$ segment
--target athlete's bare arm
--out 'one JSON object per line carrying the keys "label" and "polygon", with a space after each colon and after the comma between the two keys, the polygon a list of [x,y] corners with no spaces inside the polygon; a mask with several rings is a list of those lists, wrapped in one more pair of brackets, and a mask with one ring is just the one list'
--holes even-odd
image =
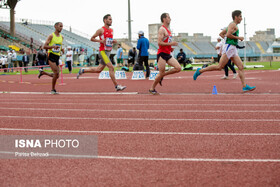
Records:
{"label": "athlete's bare arm", "polygon": [[219,35],[220,37],[225,38],[225,36],[227,33],[226,29],[224,29]]}
{"label": "athlete's bare arm", "polygon": [[235,23],[231,23],[228,27],[228,31],[227,32],[226,37],[232,39],[236,39],[242,41],[244,40],[244,37],[241,37],[235,36],[232,34],[238,30],[238,29]]}
{"label": "athlete's bare arm", "polygon": [[162,27],[159,29],[158,36],[158,45],[161,46],[176,46],[179,44],[176,42],[167,43],[163,41],[164,37],[168,36],[168,34],[166,30]]}
{"label": "athlete's bare arm", "polygon": [[101,29],[98,29],[94,35],[92,36],[90,40],[94,42],[104,43],[105,42],[104,38],[103,40],[96,39],[96,37],[101,36],[102,36],[103,32],[104,32],[103,28],[99,28]]}

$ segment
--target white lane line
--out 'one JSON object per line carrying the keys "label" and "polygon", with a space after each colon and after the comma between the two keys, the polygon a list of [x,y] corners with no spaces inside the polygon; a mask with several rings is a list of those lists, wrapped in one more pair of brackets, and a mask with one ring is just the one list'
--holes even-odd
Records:
{"label": "white lane line", "polygon": [[203,133],[183,132],[142,132],[122,131],[90,131],[70,130],[60,130],[52,129],[54,130],[46,129],[30,129],[10,128],[0,128],[1,131],[14,131],[33,132],[39,132],[58,133],[79,133],[98,134],[132,134],[151,135],[187,135],[206,136],[280,136],[280,133]]}
{"label": "white lane line", "polygon": [[59,117],[51,116],[47,117],[37,116],[0,116],[0,118],[11,118],[30,119],[48,119],[67,120],[96,120],[119,121],[221,121],[240,122],[280,122],[280,119],[236,119],[201,119],[185,118],[181,119],[175,118],[174,119],[170,118],[160,118],[162,119],[156,118],[99,118],[79,117]]}
{"label": "white lane line", "polygon": [[118,109],[116,110],[108,109],[102,110],[104,109],[72,109],[66,108],[68,109],[63,108],[59,109],[60,108],[12,108],[0,107],[0,110],[25,110],[34,111],[32,110],[39,111],[62,111],[66,112],[70,111],[85,112],[133,112],[138,112],[149,113],[156,112],[161,113],[165,112],[172,113],[200,113],[198,112],[205,113],[243,113],[241,112],[248,113],[280,113],[280,111],[276,110],[183,110],[185,109],[179,110],[134,110],[122,110]]}
{"label": "white lane line", "polygon": [[101,159],[107,159],[126,160],[134,160],[153,161],[178,161],[183,162],[181,161],[188,162],[280,162],[280,159],[228,159],[210,158],[163,158],[145,157],[129,157],[111,156],[99,156],[96,158]]}
{"label": "white lane line", "polygon": [[[170,161],[189,162],[280,162],[280,159],[232,159],[212,158],[169,158],[145,157],[137,157],[117,156],[112,156],[92,155],[80,155],[60,154],[49,154],[49,156],[59,157],[64,158],[76,158],[95,159],[102,159],[121,160],[132,160],[151,161]],[[15,152],[4,151],[0,151],[0,154],[6,154],[15,155]],[[46,160],[48,157],[45,157]],[[50,160],[51,158],[51,157],[49,158]]]}
{"label": "white lane line", "polygon": [[[59,95],[136,95],[139,93],[137,92],[59,92]],[[31,95],[29,94],[34,95],[32,94],[37,95],[45,94],[47,95],[51,95],[50,92],[12,92],[4,91],[0,91],[1,94],[26,94]]]}
{"label": "white lane line", "polygon": [[56,103],[32,102],[33,103],[27,102],[18,102],[14,101],[16,102],[0,102],[2,104],[9,104],[14,103],[18,105],[22,104],[33,105],[93,105],[95,106],[99,104],[99,105],[114,106],[148,106],[146,105],[153,106],[199,106],[228,106],[226,107],[233,106],[238,106],[242,107],[251,106],[257,107],[257,106],[261,107],[262,106],[279,106],[280,108],[280,104],[238,104],[228,104],[230,103],[224,104],[210,104],[196,103],[192,104],[188,103],[184,104],[177,104],[179,103],[173,104],[166,104],[162,103],[158,104],[154,104],[148,103],[150,104],[144,103],[146,104],[140,103],[103,103],[106,101],[101,101],[98,103],[88,103],[90,102],[84,103],[69,103],[71,102],[63,103]]}
{"label": "white lane line", "polygon": [[[262,102],[260,101],[269,102],[278,102],[280,103],[279,99],[268,98],[264,98],[250,99],[244,98],[242,101],[242,98],[238,98],[238,100],[235,100],[235,98],[231,99],[220,99],[222,98],[217,99],[209,98],[210,99],[191,98],[186,98],[185,100],[179,99],[181,98],[175,99],[167,99],[169,100],[163,99],[151,99],[145,98],[147,99],[143,100],[144,98],[136,96],[140,100],[135,100],[135,97],[130,97],[126,99],[122,97],[120,97],[112,99],[113,98],[108,99],[108,97],[104,96],[100,96],[102,97],[94,97],[90,98],[86,97],[79,97],[78,101],[100,101],[100,99],[104,99],[104,101],[112,101],[131,102],[139,101],[144,102],[188,102],[192,101],[205,102],[213,101],[220,102],[235,102],[239,101],[246,102]],[[29,98],[24,98],[20,97],[20,98],[16,96],[16,97],[11,98],[9,97],[4,99],[9,99],[12,101],[54,101],[54,98],[49,97],[47,98],[37,97]],[[74,97],[70,97],[56,98],[55,101],[67,101],[72,99]],[[0,103],[3,101],[1,99]]]}
{"label": "white lane line", "polygon": [[[151,95],[148,93],[128,92],[127,92],[59,92],[59,95]],[[271,92],[267,93],[268,92],[262,93],[222,93],[220,91],[218,95],[229,95],[242,96],[246,95],[255,96],[265,95],[274,96],[279,96],[280,94],[280,93],[276,92],[276,93]],[[51,95],[50,92],[14,92],[4,91],[0,91],[0,94],[14,94],[33,95]],[[205,92],[206,93],[160,93],[160,95],[180,95],[178,96],[187,95],[196,95],[194,96],[203,95],[212,95],[212,93],[210,91],[209,93]]]}
{"label": "white lane line", "polygon": [[[147,99],[143,100],[143,98],[137,98],[140,100],[135,100],[135,98],[131,99],[117,99],[119,98],[113,99],[108,99],[103,97],[101,98],[80,98],[76,100],[82,102],[88,101],[93,102],[100,102],[100,100],[102,100],[108,102],[142,102],[140,103],[147,102],[147,103],[154,102],[178,102],[182,103],[187,102],[185,103],[194,102],[232,102],[236,103],[237,101],[233,99],[229,100],[221,99],[197,99],[187,98],[186,100],[178,99],[167,99],[169,100],[163,99],[156,99],[158,100],[151,99]],[[16,98],[5,98],[5,100],[0,101],[0,103],[10,101],[17,102],[40,101],[54,101],[54,99],[52,98],[48,99],[44,98],[38,98],[26,99],[20,98],[14,97]],[[246,102],[271,102],[280,103],[279,99],[272,100],[272,99],[246,99],[242,100],[238,98],[238,101],[243,103]],[[64,101],[66,102],[73,99],[74,98],[70,97],[68,98],[64,98],[62,99],[56,98],[55,101]]]}

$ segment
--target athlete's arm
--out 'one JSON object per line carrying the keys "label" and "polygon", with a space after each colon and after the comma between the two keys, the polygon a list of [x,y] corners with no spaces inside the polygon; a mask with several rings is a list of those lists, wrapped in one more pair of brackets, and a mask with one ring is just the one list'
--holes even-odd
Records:
{"label": "athlete's arm", "polygon": [[54,35],[50,34],[47,39],[43,47],[45,49],[53,49],[53,48],[57,49],[61,46],[54,46],[56,45],[52,46],[49,46],[49,44],[51,41],[53,37],[53,36]]}
{"label": "athlete's arm", "polygon": [[233,34],[237,29],[237,27],[235,23],[231,23],[228,28],[228,30],[226,36],[227,38],[240,40],[243,41],[244,39],[244,37],[242,37],[234,36]]}
{"label": "athlete's arm", "polygon": [[161,27],[158,32],[158,45],[161,46],[165,46],[167,44],[169,44],[164,42],[163,41],[163,40],[165,32],[164,33],[165,30]]}
{"label": "athlete's arm", "polygon": [[225,29],[218,35],[223,38],[225,37],[227,33],[226,29]]}
{"label": "athlete's arm", "polygon": [[167,43],[163,41],[165,35],[167,35],[166,32],[166,31],[162,26],[159,30],[158,35],[158,45],[161,46],[176,46],[179,44],[176,42]]}
{"label": "athlete's arm", "polygon": [[104,32],[102,28],[100,28],[100,30],[99,28],[93,36],[92,36],[90,40],[93,42],[105,43],[103,42],[105,42],[103,38],[103,40],[96,39],[96,37],[101,36],[103,33]]}

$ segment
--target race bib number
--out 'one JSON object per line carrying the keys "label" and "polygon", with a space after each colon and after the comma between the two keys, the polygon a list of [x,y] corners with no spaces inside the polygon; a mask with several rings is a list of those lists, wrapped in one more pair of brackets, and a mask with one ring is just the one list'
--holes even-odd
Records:
{"label": "race bib number", "polygon": [[52,52],[57,53],[59,53],[61,49],[61,45],[59,44],[55,44],[55,46],[59,46],[59,48],[55,49],[56,48],[52,48]]}
{"label": "race bib number", "polygon": [[171,43],[172,41],[172,36],[169,36],[168,43]]}
{"label": "race bib number", "polygon": [[106,50],[112,50],[113,44],[113,39],[111,38],[106,38],[105,49]]}

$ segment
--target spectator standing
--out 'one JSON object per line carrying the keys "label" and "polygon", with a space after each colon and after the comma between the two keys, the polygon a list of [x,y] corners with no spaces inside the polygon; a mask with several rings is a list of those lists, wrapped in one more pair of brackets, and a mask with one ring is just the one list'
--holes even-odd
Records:
{"label": "spectator standing", "polygon": [[[41,45],[39,48],[39,50],[36,55],[36,59],[37,63],[38,66],[42,66],[46,65],[46,58],[47,56],[45,52],[42,47]],[[43,67],[38,68],[42,70],[43,70]]]}
{"label": "spectator standing", "polygon": [[[119,45],[118,43],[117,57],[117,65],[120,67],[123,66],[123,50],[120,43]],[[120,65],[121,63],[121,66]]]}
{"label": "spectator standing", "polygon": [[215,47],[217,54],[218,64],[222,55],[222,52],[224,40],[222,42],[221,38],[218,38],[217,41],[216,47]]}
{"label": "spectator standing", "polygon": [[71,46],[69,46],[67,47],[66,58],[66,62],[69,72],[70,75],[72,71],[73,59],[73,51],[71,50]]}
{"label": "spectator standing", "polygon": [[[14,49],[12,52],[12,62],[14,66],[15,67],[19,67],[19,64],[17,60],[17,55]],[[18,69],[17,70],[18,72]]]}
{"label": "spectator standing", "polygon": [[11,67],[12,68],[11,71],[12,72],[13,72],[13,68],[12,55],[11,51],[9,50],[7,55],[8,69],[8,73]]}
{"label": "spectator standing", "polygon": [[184,51],[182,50],[184,49],[180,49],[180,53],[177,54],[177,59],[180,64],[183,64],[183,68],[185,68],[186,64],[186,55]]}
{"label": "spectator standing", "polygon": [[22,58],[23,65],[25,68],[24,67],[25,72],[28,72],[28,68],[27,67],[29,63],[29,57],[25,52]]}
{"label": "spectator standing", "polygon": [[7,57],[6,57],[3,55],[1,55],[0,59],[0,63],[2,67],[3,69],[4,67],[4,72],[7,72],[7,69],[5,69],[7,65]]}
{"label": "spectator standing", "polygon": [[149,50],[149,41],[148,39],[144,37],[144,33],[143,31],[139,31],[138,34],[139,38],[137,42],[137,49],[139,50],[138,61],[139,65],[142,66],[143,66],[143,61],[146,68],[146,78],[149,78],[150,74],[150,68],[148,63],[149,57],[148,48]]}

